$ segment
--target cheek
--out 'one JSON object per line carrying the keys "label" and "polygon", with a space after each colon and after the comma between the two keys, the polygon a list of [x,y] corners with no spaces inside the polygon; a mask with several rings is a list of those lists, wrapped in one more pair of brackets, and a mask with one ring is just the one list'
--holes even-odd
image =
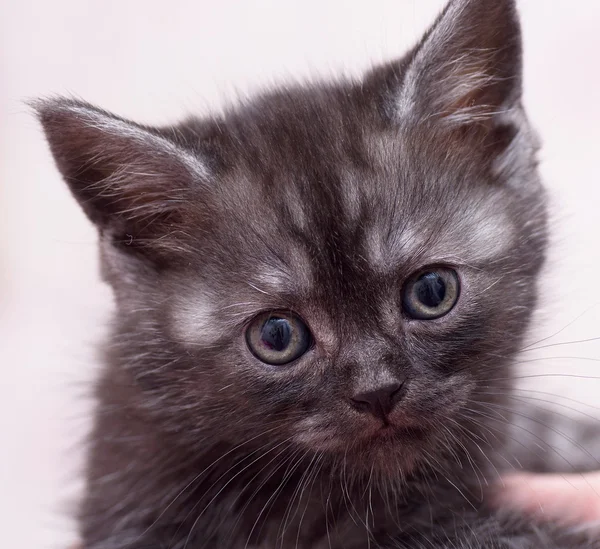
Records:
{"label": "cheek", "polygon": [[528,316],[523,310],[523,301],[517,299],[518,306],[513,308],[510,293],[501,288],[493,288],[485,294],[477,290],[480,286],[469,284],[470,288],[464,285],[459,304],[445,317],[425,323],[411,323],[407,330],[404,351],[416,374],[437,373],[444,376],[450,376],[464,372],[474,374],[503,362],[503,357],[511,357],[522,336]]}
{"label": "cheek", "polygon": [[458,229],[447,244],[457,246],[463,251],[468,262],[488,262],[506,255],[513,246],[517,235],[514,225],[506,212],[497,210],[497,204],[488,204],[487,207],[478,206],[456,220],[454,226]]}
{"label": "cheek", "polygon": [[468,403],[471,395],[475,388],[476,384],[471,372],[463,371],[449,375],[441,375],[437,372],[429,372],[412,377],[406,395],[394,412],[400,415],[405,415],[413,421],[418,422],[423,421],[427,422],[431,419],[442,419],[455,412]]}
{"label": "cheek", "polygon": [[169,335],[175,341],[180,343],[186,348],[192,349],[202,346],[209,347],[217,341],[222,333],[222,327],[215,320],[216,313],[214,305],[215,299],[207,290],[196,289],[192,291],[183,291],[171,296],[165,304]]}
{"label": "cheek", "polygon": [[292,434],[294,442],[309,449],[330,450],[338,450],[344,440],[340,438],[339,427],[339,417],[330,412],[320,411],[314,411],[310,415],[295,422],[292,428]]}

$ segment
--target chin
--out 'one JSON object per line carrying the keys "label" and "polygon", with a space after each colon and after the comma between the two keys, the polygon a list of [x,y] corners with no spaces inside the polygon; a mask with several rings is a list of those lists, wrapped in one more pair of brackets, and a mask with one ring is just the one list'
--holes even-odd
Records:
{"label": "chin", "polygon": [[402,479],[414,472],[418,465],[423,459],[425,450],[429,447],[431,439],[428,430],[417,427],[396,427],[388,426],[369,436],[364,436],[349,442],[346,458],[351,466],[358,471],[364,471],[391,479]]}

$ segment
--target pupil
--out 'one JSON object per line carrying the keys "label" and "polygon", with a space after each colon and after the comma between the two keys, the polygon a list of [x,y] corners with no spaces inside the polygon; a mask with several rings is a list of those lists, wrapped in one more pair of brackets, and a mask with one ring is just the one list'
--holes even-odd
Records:
{"label": "pupil", "polygon": [[271,318],[264,323],[261,332],[261,342],[268,348],[279,352],[285,350],[289,345],[291,338],[291,328],[290,324],[286,319],[276,318]]}
{"label": "pupil", "polygon": [[442,277],[435,273],[426,273],[419,278],[415,286],[416,294],[417,299],[423,304],[431,308],[436,308],[443,302],[446,294],[446,286]]}

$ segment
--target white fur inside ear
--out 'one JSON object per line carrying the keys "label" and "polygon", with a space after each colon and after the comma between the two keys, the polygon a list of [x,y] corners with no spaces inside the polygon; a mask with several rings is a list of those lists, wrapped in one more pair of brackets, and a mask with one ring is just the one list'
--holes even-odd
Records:
{"label": "white fur inside ear", "polygon": [[130,139],[144,145],[149,149],[178,158],[191,174],[205,180],[209,174],[207,167],[202,163],[198,157],[179,147],[174,143],[165,138],[145,130],[137,126],[90,109],[77,105],[65,105],[60,108],[69,112],[85,122],[88,127],[94,128],[101,132]]}
{"label": "white fur inside ear", "polygon": [[[465,9],[465,4],[458,2],[454,2],[448,8],[443,18],[438,23],[424,43],[419,49],[410,64],[405,74],[404,81],[396,102],[398,116],[400,117],[414,111],[416,107],[419,93],[425,92],[420,89],[424,74],[430,73],[431,57],[436,55],[436,52],[442,52],[453,35],[456,31],[454,22]],[[461,59],[452,60],[448,63],[449,67],[449,74],[456,73],[460,70],[461,63],[468,62],[468,56],[463,55]],[[458,90],[449,90],[450,97],[456,96]],[[476,83],[479,79],[474,76],[471,82]],[[468,82],[463,82],[460,87],[468,86]],[[450,84],[449,80],[446,84]]]}
{"label": "white fur inside ear", "polygon": [[[489,11],[482,0],[464,0],[451,2],[424,42],[418,47],[405,72],[401,88],[397,92],[395,107],[397,117],[401,120],[413,113],[421,120],[434,118],[445,123],[460,125],[487,120],[511,109],[520,88],[519,28],[509,1],[503,2],[499,7],[488,1]],[[514,89],[498,86],[514,80]]]}
{"label": "white fur inside ear", "polygon": [[[440,118],[447,122],[460,124],[484,120],[501,113],[505,112],[508,108],[479,104],[470,100],[471,96],[492,83],[496,78],[485,70],[490,62],[486,59],[490,55],[480,51],[472,55],[466,53],[456,59],[448,61],[444,67],[438,70],[443,75],[436,83],[439,95],[435,97],[430,106],[431,111],[426,114],[425,118]],[[405,79],[404,84],[397,101],[397,115],[402,117],[416,110],[417,102],[420,94],[427,93],[422,90],[423,75],[428,69],[427,62],[418,60],[418,56],[408,70]]]}

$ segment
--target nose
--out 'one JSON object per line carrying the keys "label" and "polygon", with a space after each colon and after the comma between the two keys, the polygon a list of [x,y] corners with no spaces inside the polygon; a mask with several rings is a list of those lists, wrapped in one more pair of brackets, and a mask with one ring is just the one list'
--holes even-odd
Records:
{"label": "nose", "polygon": [[365,391],[357,394],[350,398],[350,403],[352,407],[358,411],[371,413],[376,417],[386,422],[387,416],[402,398],[404,394],[404,383],[397,382],[384,385],[372,390]]}

